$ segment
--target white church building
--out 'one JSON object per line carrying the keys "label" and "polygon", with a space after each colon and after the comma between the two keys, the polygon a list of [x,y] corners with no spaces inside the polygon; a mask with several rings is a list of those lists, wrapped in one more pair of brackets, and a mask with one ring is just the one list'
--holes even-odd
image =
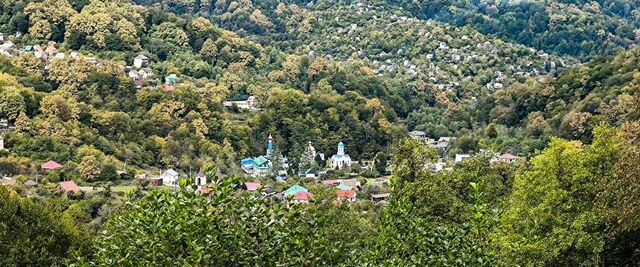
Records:
{"label": "white church building", "polygon": [[345,145],[341,141],[338,145],[338,149],[337,154],[332,156],[330,160],[330,167],[333,169],[340,169],[351,166],[351,159],[349,155],[345,153],[344,148],[345,150]]}

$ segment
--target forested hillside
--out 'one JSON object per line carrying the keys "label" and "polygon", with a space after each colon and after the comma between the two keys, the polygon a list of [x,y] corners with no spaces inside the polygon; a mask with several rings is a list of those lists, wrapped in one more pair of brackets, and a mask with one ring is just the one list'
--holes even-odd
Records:
{"label": "forested hillside", "polygon": [[640,259],[640,210],[640,47],[640,6],[635,0],[481,1],[440,0],[436,1],[168,0],[21,0],[0,2],[0,265],[145,266],[246,266],[262,265],[345,266],[634,266]]}
{"label": "forested hillside", "polygon": [[457,1],[388,1],[406,8],[417,16],[423,18],[430,18],[460,26],[469,24],[481,32],[517,42],[532,47],[555,53],[575,56],[583,58],[596,57],[605,54],[611,54],[637,44],[640,40],[637,29],[640,25],[639,3],[634,1],[599,0],[595,1],[579,0],[555,1],[512,1],[508,0],[484,1]]}

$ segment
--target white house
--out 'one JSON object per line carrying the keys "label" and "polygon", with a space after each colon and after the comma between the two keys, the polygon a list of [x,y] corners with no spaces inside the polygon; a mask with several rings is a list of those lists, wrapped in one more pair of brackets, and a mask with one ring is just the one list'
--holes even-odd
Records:
{"label": "white house", "polygon": [[142,66],[147,64],[149,62],[149,58],[142,54],[141,54],[137,56],[136,56],[133,63],[134,67],[138,69],[142,68]]}
{"label": "white house", "polygon": [[132,69],[132,71],[131,69],[128,73],[128,76],[133,79],[138,79],[139,77],[139,76],[138,72]]}
{"label": "white house", "polygon": [[163,174],[159,177],[162,179],[163,185],[168,186],[178,186],[179,175],[176,171],[172,169],[169,169],[162,173]]}
{"label": "white house", "polygon": [[409,136],[413,138],[418,140],[422,140],[422,139],[426,138],[426,133],[423,131],[419,131],[415,130],[410,132],[409,131]]}
{"label": "white house", "polygon": [[509,153],[507,153],[502,155],[496,156],[490,161],[492,163],[497,162],[514,163],[520,158]]}
{"label": "white house", "polygon": [[235,105],[239,108],[237,109],[246,110],[255,110],[259,109],[256,106],[255,100],[255,96],[249,96],[246,100],[234,101],[224,101],[223,104],[226,107],[233,107],[231,106]]}
{"label": "white house", "polygon": [[350,167],[352,162],[350,157],[347,153],[346,155],[344,150],[345,146],[344,145],[341,141],[338,145],[338,150],[337,154],[332,156],[330,160],[330,167],[333,169],[341,169],[344,167]]}
{"label": "white house", "polygon": [[446,165],[446,162],[438,162],[434,164],[434,171],[437,172],[442,171]]}
{"label": "white house", "polygon": [[153,73],[152,69],[148,68],[143,68],[138,71],[139,77],[145,79],[153,75]]}
{"label": "white house", "polygon": [[468,154],[456,154],[455,157],[455,162],[457,163],[461,163],[470,158],[472,156]]}

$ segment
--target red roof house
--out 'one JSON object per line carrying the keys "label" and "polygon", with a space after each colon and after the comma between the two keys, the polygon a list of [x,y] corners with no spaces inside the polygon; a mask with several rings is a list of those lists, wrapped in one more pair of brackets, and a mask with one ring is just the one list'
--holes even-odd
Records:
{"label": "red roof house", "polygon": [[174,85],[170,84],[166,84],[163,86],[163,90],[166,92],[173,92],[175,89]]}
{"label": "red roof house", "polygon": [[298,203],[308,203],[311,198],[313,197],[313,193],[309,192],[299,192],[295,194],[292,200],[293,202]]}
{"label": "red roof house", "polygon": [[62,167],[62,165],[54,161],[49,161],[47,162],[42,164],[41,167],[42,169],[49,170],[56,169]]}
{"label": "red roof house", "polygon": [[245,182],[245,186],[248,191],[256,191],[260,187],[261,183],[259,182]]}
{"label": "red roof house", "polygon": [[75,182],[71,181],[67,181],[63,182],[60,182],[58,186],[57,187],[58,190],[65,192],[73,191],[76,192],[80,191],[80,189]]}
{"label": "red roof house", "polygon": [[45,51],[49,56],[53,56],[57,53],[57,49],[55,47],[55,42],[51,41],[52,42],[49,42],[47,47]]}
{"label": "red roof house", "polygon": [[357,201],[356,200],[356,191],[354,190],[338,190],[337,193],[337,200],[342,201],[340,200],[345,200],[351,202]]}

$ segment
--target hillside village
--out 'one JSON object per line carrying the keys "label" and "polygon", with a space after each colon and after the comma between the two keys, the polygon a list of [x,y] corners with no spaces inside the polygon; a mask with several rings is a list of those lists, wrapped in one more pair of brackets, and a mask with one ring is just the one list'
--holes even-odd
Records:
{"label": "hillside village", "polygon": [[640,19],[640,2],[625,0],[472,1],[450,0],[286,0],[16,0],[0,2],[0,266],[513,266],[635,266],[640,257],[640,187]]}
{"label": "hillside village", "polygon": [[[352,160],[343,141],[337,144],[337,153],[329,158],[322,153],[316,151],[310,141],[301,160],[309,167],[296,171],[289,168],[288,159],[280,155],[274,155],[274,140],[270,137],[266,142],[264,155],[242,159],[239,163],[244,175],[243,189],[277,201],[290,201],[294,203],[309,203],[315,194],[303,184],[315,188],[334,188],[336,201],[340,203],[348,203],[363,200],[385,203],[390,195],[390,182],[388,176],[363,178],[375,168],[376,160]],[[502,154],[495,154],[483,150],[477,155],[457,154],[452,158],[447,158],[447,150],[450,143],[455,141],[456,137],[442,137],[437,140],[426,137],[423,131],[411,131],[408,136],[419,141],[423,146],[436,150],[439,156],[438,162],[428,163],[422,167],[433,172],[452,171],[455,164],[462,164],[476,156],[490,156],[489,163],[514,164],[524,159],[508,153]],[[196,174],[180,173],[173,169],[168,169],[156,175],[146,172],[136,175],[134,180],[151,189],[155,187],[164,188],[177,188],[185,178],[187,183],[195,186],[196,193],[208,194],[211,187],[226,176],[218,170],[207,173],[200,169]],[[87,193],[98,192],[105,189],[85,182],[81,187],[73,181],[62,181],[53,188],[62,194],[70,193]],[[3,176],[0,183],[7,186],[25,186],[27,194],[33,194],[39,186],[43,186],[38,181],[38,174],[22,184],[11,177]],[[39,172],[44,173],[61,169],[63,165],[52,160],[41,164]],[[392,173],[390,162],[386,162],[384,167],[387,175]],[[124,175],[127,171],[118,171],[118,175]],[[283,191],[276,190],[283,187]]]}

